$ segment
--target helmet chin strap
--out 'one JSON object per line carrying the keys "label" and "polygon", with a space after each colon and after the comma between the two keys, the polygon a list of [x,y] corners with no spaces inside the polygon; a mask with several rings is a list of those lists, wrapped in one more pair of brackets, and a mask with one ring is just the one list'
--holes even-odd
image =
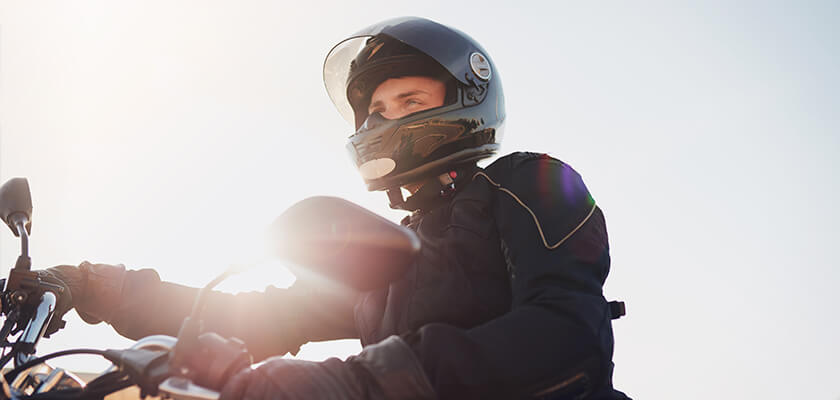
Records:
{"label": "helmet chin strap", "polygon": [[400,187],[394,187],[386,190],[391,208],[412,211],[428,208],[442,200],[449,198],[456,190],[456,189],[468,175],[468,170],[475,167],[470,165],[453,169],[423,182],[420,188],[406,199],[404,198]]}

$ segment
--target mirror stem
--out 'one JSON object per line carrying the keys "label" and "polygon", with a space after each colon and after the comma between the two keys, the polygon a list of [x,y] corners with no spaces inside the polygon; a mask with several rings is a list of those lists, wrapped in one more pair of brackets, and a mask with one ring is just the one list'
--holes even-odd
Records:
{"label": "mirror stem", "polygon": [[30,270],[31,266],[31,260],[28,255],[29,245],[29,241],[28,234],[25,228],[25,220],[17,221],[16,227],[19,233],[21,241],[21,254],[18,258],[14,268],[21,269]]}
{"label": "mirror stem", "polygon": [[17,223],[17,228],[19,232],[21,240],[21,256],[28,257],[29,243],[28,233],[26,232],[24,220]]}

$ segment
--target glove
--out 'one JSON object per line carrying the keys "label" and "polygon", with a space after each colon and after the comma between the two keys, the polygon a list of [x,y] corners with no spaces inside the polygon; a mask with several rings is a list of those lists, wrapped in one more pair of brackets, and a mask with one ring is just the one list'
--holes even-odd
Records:
{"label": "glove", "polygon": [[333,358],[320,362],[278,358],[271,358],[255,369],[248,368],[239,372],[224,385],[220,400],[304,400],[349,399],[353,400],[402,399],[420,400],[437,398],[420,364],[410,347],[398,336],[392,336],[377,344],[367,347],[357,356],[349,357],[346,362]]}
{"label": "glove", "polygon": [[[73,281],[77,274],[73,272],[78,268],[68,265],[54,267],[55,272],[50,272],[49,270],[37,271],[39,279],[52,284],[57,285],[63,288],[62,293],[56,293],[57,300],[54,312],[45,332],[44,336],[47,337],[64,327],[65,323],[62,318],[69,310],[73,308],[73,301],[71,284],[78,284]],[[58,277],[59,274],[63,276],[63,279]]]}
{"label": "glove", "polygon": [[63,326],[62,318],[70,309],[75,308],[80,316],[85,322],[93,324],[110,320],[119,304],[126,272],[124,265],[94,264],[84,261],[77,267],[70,265],[61,265],[38,271],[39,277],[49,282],[61,285],[66,289],[60,296],[53,317],[47,329],[47,335],[54,333]]}

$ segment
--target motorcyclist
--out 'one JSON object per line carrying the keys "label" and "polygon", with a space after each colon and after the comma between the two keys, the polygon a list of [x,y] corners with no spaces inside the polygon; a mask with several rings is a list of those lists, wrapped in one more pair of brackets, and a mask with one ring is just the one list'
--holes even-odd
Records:
{"label": "motorcyclist", "polygon": [[[369,190],[386,191],[392,207],[412,211],[402,223],[415,231],[423,242],[420,257],[402,277],[385,288],[364,292],[332,290],[300,280],[288,289],[267,288],[264,292],[233,295],[213,292],[203,315],[205,330],[242,338],[257,360],[287,353],[310,341],[359,337],[365,349],[358,356],[317,362],[272,358],[257,368],[244,370],[225,383],[222,399],[303,399],[562,398],[623,399],[627,396],[612,388],[613,311],[601,292],[611,263],[604,218],[577,172],[564,163],[544,154],[512,153],[481,169],[475,162],[497,153],[505,117],[504,98],[498,72],[487,52],[471,38],[458,30],[421,18],[399,18],[371,25],[335,46],[325,59],[324,78],[328,93],[341,114],[356,127],[347,147]],[[79,266],[60,266],[47,270],[69,286],[77,313],[88,323],[108,322],[122,335],[135,339],[152,334],[176,334],[195,297],[196,289],[161,281],[154,269],[127,270],[121,265],[83,263]]]}

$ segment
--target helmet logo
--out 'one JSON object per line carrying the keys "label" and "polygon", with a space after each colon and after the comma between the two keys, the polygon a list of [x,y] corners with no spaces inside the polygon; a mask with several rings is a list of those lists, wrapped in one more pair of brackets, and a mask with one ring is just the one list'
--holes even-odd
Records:
{"label": "helmet logo", "polygon": [[480,53],[474,51],[470,56],[470,66],[474,74],[478,77],[483,80],[489,80],[491,73],[490,63],[486,57]]}
{"label": "helmet logo", "polygon": [[370,160],[360,165],[359,170],[363,178],[368,180],[381,178],[382,177],[393,171],[396,165],[394,160],[387,158],[380,158],[376,159]]}

